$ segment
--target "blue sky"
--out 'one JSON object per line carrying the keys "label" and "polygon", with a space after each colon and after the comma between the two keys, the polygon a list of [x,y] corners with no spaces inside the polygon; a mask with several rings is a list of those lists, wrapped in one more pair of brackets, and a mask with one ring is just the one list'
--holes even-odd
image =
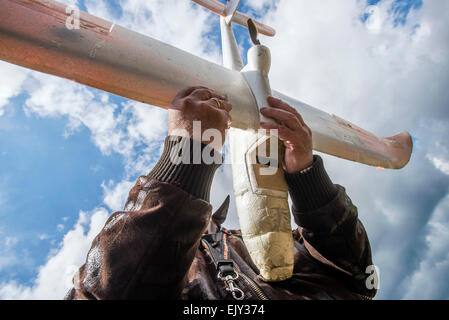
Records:
{"label": "blue sky", "polygon": [[[332,177],[351,191],[350,195],[358,206],[370,235],[376,258],[380,261],[381,281],[386,273],[382,298],[449,298],[449,290],[436,285],[423,290],[420,294],[415,287],[423,283],[434,283],[436,279],[422,270],[435,268],[434,275],[447,274],[448,268],[436,269],[436,263],[446,266],[445,250],[449,242],[430,244],[428,239],[445,239],[446,199],[449,188],[449,146],[440,137],[446,134],[448,98],[444,88],[447,83],[447,49],[433,35],[444,23],[436,14],[435,4],[428,6],[429,1],[407,0],[387,0],[353,1],[333,9],[331,2],[321,5],[298,1],[295,13],[289,12],[285,1],[243,1],[242,10],[273,24],[282,33],[273,39],[262,38],[273,50],[272,84],[278,89],[374,131],[390,135],[406,129],[419,138],[411,165],[401,172],[377,172],[373,169],[325,156]],[[101,219],[120,207],[132,182],[140,175],[148,173],[158,156],[164,133],[165,112],[92,89],[82,89],[77,85],[8,66],[3,61],[0,66],[1,86],[7,89],[15,81],[6,81],[12,74],[19,84],[6,97],[4,105],[0,94],[0,246],[0,297],[37,298],[32,292],[42,292],[42,298],[50,297],[42,288],[49,264],[65,252],[67,241],[76,235],[85,243],[101,224]],[[126,0],[114,1],[69,0],[64,2],[77,4],[80,9],[96,14],[172,44],[210,60],[220,63],[220,38],[217,18],[196,7],[176,2],[185,12],[174,21],[167,12],[172,12],[160,1],[137,1],[142,8],[131,8]],[[383,28],[368,33],[362,25],[368,18],[362,9],[369,5],[377,5],[383,14]],[[229,191],[230,176],[229,168],[223,168],[214,184],[216,195],[212,204],[219,205]],[[244,52],[249,46],[246,29],[235,27],[238,42]],[[290,50],[297,53],[300,69],[293,74],[287,60]],[[348,70],[329,59],[347,57],[353,68]],[[375,192],[378,187],[393,192],[370,198],[366,193]],[[345,38],[353,24],[351,16],[356,12],[361,23]],[[76,107],[71,109],[67,95],[73,94],[76,99],[83,97]],[[297,84],[289,79],[298,74],[308,81]],[[78,257],[86,256],[86,244],[76,249]],[[67,93],[65,97],[55,97],[58,85]],[[412,238],[405,235],[407,226],[417,234]],[[372,187],[363,194],[356,189],[363,185]],[[332,27],[328,21],[338,24],[346,15],[349,21]],[[359,107],[367,96],[371,102],[368,106]],[[334,30],[341,31],[342,40],[331,34]],[[167,14],[159,22],[155,17],[156,8],[161,16]],[[229,223],[230,228],[239,226],[234,218]],[[295,14],[305,22],[289,20]],[[173,23],[173,30],[164,27],[164,23]],[[374,91],[359,87],[360,81]],[[417,28],[419,34],[408,43]],[[316,70],[322,73],[322,77],[315,77]],[[413,211],[405,202],[414,203]],[[414,82],[412,78],[422,78],[422,82]],[[367,67],[367,61],[378,65]],[[102,103],[107,117],[102,116]],[[347,41],[347,49],[339,43]],[[312,20],[317,9],[320,14]],[[282,38],[283,33],[293,38]],[[42,99],[41,91],[48,92]],[[379,120],[373,122],[373,113]],[[424,91],[423,82],[429,87]],[[382,215],[387,210],[391,215]]]}
{"label": "blue sky", "polygon": [[[27,96],[19,96],[11,101],[15,108],[11,108],[0,120],[0,155],[0,175],[2,183],[2,195],[7,199],[6,207],[1,216],[3,236],[20,238],[17,249],[27,255],[30,264],[23,267],[1,270],[0,279],[7,279],[11,277],[11,273],[16,274],[18,281],[28,281],[36,275],[35,265],[41,265],[45,260],[53,244],[60,242],[65,230],[58,231],[57,225],[69,226],[75,222],[80,210],[89,210],[101,204],[103,191],[101,185],[103,181],[114,180],[121,180],[123,175],[123,160],[117,154],[104,155],[90,142],[90,133],[84,128],[67,138],[63,136],[66,124],[66,119],[43,119],[32,115],[26,116],[22,107]],[[49,235],[45,242],[38,239],[41,235]]]}

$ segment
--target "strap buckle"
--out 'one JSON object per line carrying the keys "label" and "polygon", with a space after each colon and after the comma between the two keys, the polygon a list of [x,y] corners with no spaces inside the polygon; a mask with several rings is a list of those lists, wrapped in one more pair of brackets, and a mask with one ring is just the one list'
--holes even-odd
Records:
{"label": "strap buckle", "polygon": [[234,268],[234,264],[233,261],[229,260],[218,260],[217,262],[217,266],[218,278],[222,279],[222,280],[228,276],[231,276],[234,280],[238,278],[238,275]]}
{"label": "strap buckle", "polygon": [[218,273],[217,277],[225,283],[226,287],[226,291],[230,292],[235,300],[243,300],[245,296],[244,292],[239,288],[235,285],[234,281],[239,278],[239,274],[235,271],[233,261],[229,260],[218,260],[217,263],[217,269]]}

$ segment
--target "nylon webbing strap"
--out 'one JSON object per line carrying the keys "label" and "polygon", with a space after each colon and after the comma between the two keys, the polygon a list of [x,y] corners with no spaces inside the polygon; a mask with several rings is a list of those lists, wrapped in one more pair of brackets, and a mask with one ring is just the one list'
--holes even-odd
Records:
{"label": "nylon webbing strap", "polygon": [[202,241],[202,249],[206,248],[207,249],[212,260],[217,269],[218,274],[224,276],[231,275],[235,275],[234,265],[233,261],[229,257],[229,252],[227,242],[227,234],[225,230],[221,230],[216,234],[203,236]]}
{"label": "nylon webbing strap", "polygon": [[223,229],[216,234],[203,236],[200,249],[208,254],[216,267],[217,273],[217,277],[221,280],[225,282],[227,288],[226,290],[231,292],[234,299],[239,300],[243,300],[245,296],[242,290],[237,287],[234,282],[240,275],[235,271],[233,262],[229,256],[229,250],[227,242],[227,238],[228,234],[227,230]]}

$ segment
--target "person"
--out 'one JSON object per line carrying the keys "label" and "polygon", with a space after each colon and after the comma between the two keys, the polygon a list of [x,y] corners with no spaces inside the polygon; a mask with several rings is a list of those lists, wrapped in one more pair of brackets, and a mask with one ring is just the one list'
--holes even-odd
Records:
{"label": "person", "polygon": [[[193,87],[182,90],[175,98],[169,107],[168,134],[160,160],[148,175],[140,177],[130,192],[124,211],[113,214],[93,242],[85,263],[73,277],[73,286],[64,299],[159,299],[218,300],[247,299],[251,300],[330,299],[372,299],[376,293],[369,267],[373,265],[368,237],[358,217],[357,210],[341,186],[333,184],[324,168],[322,158],[312,153],[312,133],[298,112],[283,101],[270,97],[266,100],[270,107],[261,109],[263,116],[277,120],[277,124],[261,123],[262,129],[277,129],[279,139],[284,142],[286,149],[284,162],[285,176],[292,202],[292,213],[298,228],[292,231],[294,242],[294,269],[292,278],[279,282],[264,282],[252,260],[238,231],[230,231],[222,227],[226,217],[230,198],[213,214],[209,200],[212,180],[219,165],[205,163],[187,164],[172,161],[169,155],[178,154],[180,145],[198,143],[193,137],[193,121],[201,121],[201,130],[214,129],[221,131],[223,138],[213,144],[213,139],[201,141],[201,150],[218,154],[225,141],[225,132],[229,128],[231,105],[226,98],[207,88]],[[229,284],[223,277],[217,277],[217,266],[223,257],[223,247],[228,255],[222,267],[230,267],[234,274],[232,284],[234,291],[230,291]]]}

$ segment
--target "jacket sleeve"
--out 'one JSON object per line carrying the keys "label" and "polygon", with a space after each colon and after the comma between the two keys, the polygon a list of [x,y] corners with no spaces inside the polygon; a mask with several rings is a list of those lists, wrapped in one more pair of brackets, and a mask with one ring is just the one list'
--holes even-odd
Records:
{"label": "jacket sleeve", "polygon": [[[218,164],[191,164],[175,163],[171,156],[186,152],[191,157],[194,141],[177,137],[168,137],[160,160],[150,174],[139,178],[130,192],[124,211],[113,214],[93,242],[85,263],[73,278],[74,288],[66,295],[66,299],[177,299],[183,289],[186,276],[197,250],[201,236],[208,224],[211,214],[211,207],[208,201],[211,183]],[[209,147],[201,145],[202,150]]]}
{"label": "jacket sleeve", "polygon": [[286,178],[293,205],[293,214],[306,248],[310,255],[321,263],[325,264],[346,274],[351,280],[358,293],[372,297],[376,294],[376,289],[366,284],[367,278],[373,274],[373,264],[369,239],[362,223],[358,218],[358,212],[342,186],[333,184],[326,172],[321,157],[315,155],[313,166],[303,172],[294,174],[286,174]]}

